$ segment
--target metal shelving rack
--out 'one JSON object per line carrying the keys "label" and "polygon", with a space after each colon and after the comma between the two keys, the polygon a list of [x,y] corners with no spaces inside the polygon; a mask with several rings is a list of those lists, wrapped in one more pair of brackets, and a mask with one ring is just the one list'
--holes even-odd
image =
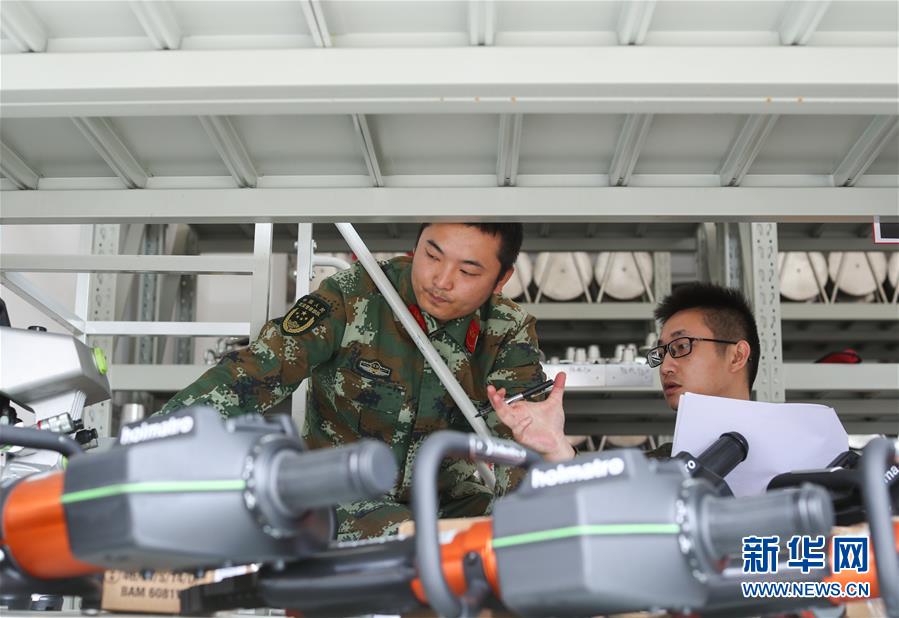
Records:
{"label": "metal shelving rack", "polygon": [[[895,2],[869,2],[862,13],[840,2],[699,3],[610,2],[557,4],[480,1],[441,3],[441,11],[377,2],[356,4],[309,0],[291,3],[83,3],[3,3],[2,43],[0,225],[80,224],[84,230],[81,257],[2,254],[3,285],[30,299],[66,329],[112,351],[116,340],[135,344],[127,364],[114,363],[111,379],[117,391],[172,391],[202,371],[182,339],[175,342],[177,365],[160,365],[160,337],[253,335],[268,316],[271,253],[297,252],[298,272],[311,268],[312,236],[324,252],[345,250],[331,223],[352,220],[375,251],[407,251],[419,220],[514,218],[528,225],[526,251],[653,251],[658,257],[696,255],[696,276],[745,288],[761,317],[766,354],[757,396],[774,401],[815,394],[852,393],[858,427],[883,428],[899,398],[899,373],[895,362],[845,368],[845,383],[833,380],[828,367],[790,364],[790,340],[806,324],[876,325],[889,338],[899,322],[893,305],[796,305],[778,302],[776,251],[877,250],[863,234],[873,217],[894,215],[899,189],[896,50],[899,34],[882,26],[898,22]],[[194,322],[196,275],[210,272],[248,275],[253,299],[245,322]],[[634,324],[633,333],[649,327],[650,303],[528,304],[529,310],[547,325]],[[593,401],[574,399],[569,414],[584,425],[613,417],[602,406],[608,395],[628,409],[607,431],[630,431],[667,418],[652,408],[658,401],[640,393],[596,393]],[[17,272],[79,272],[76,307],[61,307]],[[120,319],[131,276],[139,278],[134,322]],[[170,253],[163,245],[162,224],[178,239]],[[93,419],[101,429],[111,426],[108,407]],[[839,329],[818,338],[839,344]]]}

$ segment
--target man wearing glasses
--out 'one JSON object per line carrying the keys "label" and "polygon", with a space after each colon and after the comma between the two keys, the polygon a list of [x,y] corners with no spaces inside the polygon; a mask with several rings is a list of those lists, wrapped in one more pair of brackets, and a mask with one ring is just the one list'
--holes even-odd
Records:
{"label": "man wearing glasses", "polygon": [[[659,368],[663,394],[671,410],[677,411],[681,395],[685,392],[736,399],[749,400],[751,387],[757,375],[760,352],[760,345],[756,322],[748,302],[739,291],[710,284],[698,283],[680,287],[662,301],[653,314],[662,327],[658,345],[647,353],[648,366]],[[649,454],[660,457],[671,457],[671,444],[667,442]]]}
{"label": "man wearing glasses", "polygon": [[[683,393],[689,392],[706,395],[747,400],[758,370],[760,346],[756,323],[748,302],[739,291],[710,284],[696,283],[679,287],[662,301],[653,314],[662,327],[658,346],[647,353],[648,365],[659,368],[664,397],[669,406],[676,412]],[[504,403],[500,394],[488,387],[488,394],[501,421],[512,429],[515,439],[524,443],[557,443],[564,424],[561,390],[565,387],[563,376],[547,400],[539,403],[519,402],[509,406]],[[658,457],[671,457],[671,446],[668,442],[648,454]]]}

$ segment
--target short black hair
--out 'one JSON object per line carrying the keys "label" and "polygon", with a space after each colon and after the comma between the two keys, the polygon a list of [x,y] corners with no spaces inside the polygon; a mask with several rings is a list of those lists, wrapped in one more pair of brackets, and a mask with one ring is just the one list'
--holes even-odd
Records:
{"label": "short black hair", "polygon": [[677,287],[671,294],[664,298],[654,312],[655,319],[663,325],[675,314],[690,309],[698,309],[704,312],[704,320],[717,339],[746,340],[750,347],[750,357],[747,363],[749,375],[749,387],[751,388],[757,375],[760,355],[760,344],[757,325],[748,301],[739,290],[706,283],[693,283]]}
{"label": "short black hair", "polygon": [[[462,222],[461,224],[478,229],[488,235],[500,237],[500,248],[497,256],[501,266],[500,272],[497,280],[503,277],[514,265],[520,252],[523,240],[523,225],[519,223],[484,223]],[[416,241],[417,245],[422,233],[432,223],[423,223],[419,229]]]}

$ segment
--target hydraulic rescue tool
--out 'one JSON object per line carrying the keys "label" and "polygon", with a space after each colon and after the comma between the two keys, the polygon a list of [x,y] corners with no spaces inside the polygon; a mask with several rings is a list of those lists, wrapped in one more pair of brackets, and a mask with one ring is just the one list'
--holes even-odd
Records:
{"label": "hydraulic rescue tool", "polygon": [[[445,617],[471,616],[481,607],[499,607],[524,616],[578,616],[655,609],[748,615],[830,603],[829,599],[743,599],[740,584],[747,581],[819,581],[828,575],[826,568],[818,573],[780,572],[773,576],[745,575],[725,568],[729,558],[739,556],[744,536],[829,535],[833,521],[831,499],[825,490],[811,485],[743,498],[723,496],[706,480],[690,477],[681,460],[649,461],[635,449],[586,454],[566,463],[541,463],[535,454],[513,443],[442,431],[429,439],[419,452],[412,486],[416,536],[339,544],[329,550],[281,568],[264,567],[255,573],[182,591],[182,613],[203,614],[236,607],[274,606],[290,608],[308,616],[345,616],[368,613],[402,613],[429,606]],[[500,463],[533,466],[517,491],[497,501],[492,520],[483,520],[456,534],[438,534],[435,477],[440,460],[451,454]]]}
{"label": "hydraulic rescue tool", "polygon": [[148,569],[191,570],[236,564],[297,561],[326,549],[334,534],[333,504],[383,495],[393,487],[398,467],[389,448],[380,442],[365,440],[345,447],[323,450],[307,450],[289,416],[269,420],[253,415],[224,420],[212,408],[196,407],[122,427],[118,444],[106,451],[84,455],[74,441],[45,431],[0,426],[0,443],[52,449],[70,458],[66,469],[6,481],[0,488],[0,513],[2,517],[0,587],[7,596],[15,591],[31,594],[65,586],[53,586],[54,580],[71,580],[107,569],[140,570]]}
{"label": "hydraulic rescue tool", "polygon": [[[863,481],[860,456],[855,452],[850,450],[843,453],[832,461],[826,468],[818,470],[807,470],[785,473],[774,477],[768,484],[768,490],[798,486],[805,483],[812,483],[822,486],[830,492],[833,501],[837,525],[847,526],[868,520],[862,493]],[[893,513],[899,514],[899,464],[891,461],[883,475],[883,481],[886,485]]]}

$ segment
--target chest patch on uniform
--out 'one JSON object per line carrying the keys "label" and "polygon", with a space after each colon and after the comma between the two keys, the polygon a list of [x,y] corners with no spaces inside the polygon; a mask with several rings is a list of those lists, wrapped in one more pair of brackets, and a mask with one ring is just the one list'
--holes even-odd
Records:
{"label": "chest patch on uniform", "polygon": [[360,372],[367,375],[378,378],[389,378],[392,373],[392,369],[384,365],[378,360],[374,360],[360,359],[357,363],[357,367]]}
{"label": "chest patch on uniform", "polygon": [[311,328],[321,319],[330,313],[331,309],[329,304],[316,295],[308,295],[299,299],[283,319],[281,324],[281,328],[284,333],[294,335],[302,334]]}

